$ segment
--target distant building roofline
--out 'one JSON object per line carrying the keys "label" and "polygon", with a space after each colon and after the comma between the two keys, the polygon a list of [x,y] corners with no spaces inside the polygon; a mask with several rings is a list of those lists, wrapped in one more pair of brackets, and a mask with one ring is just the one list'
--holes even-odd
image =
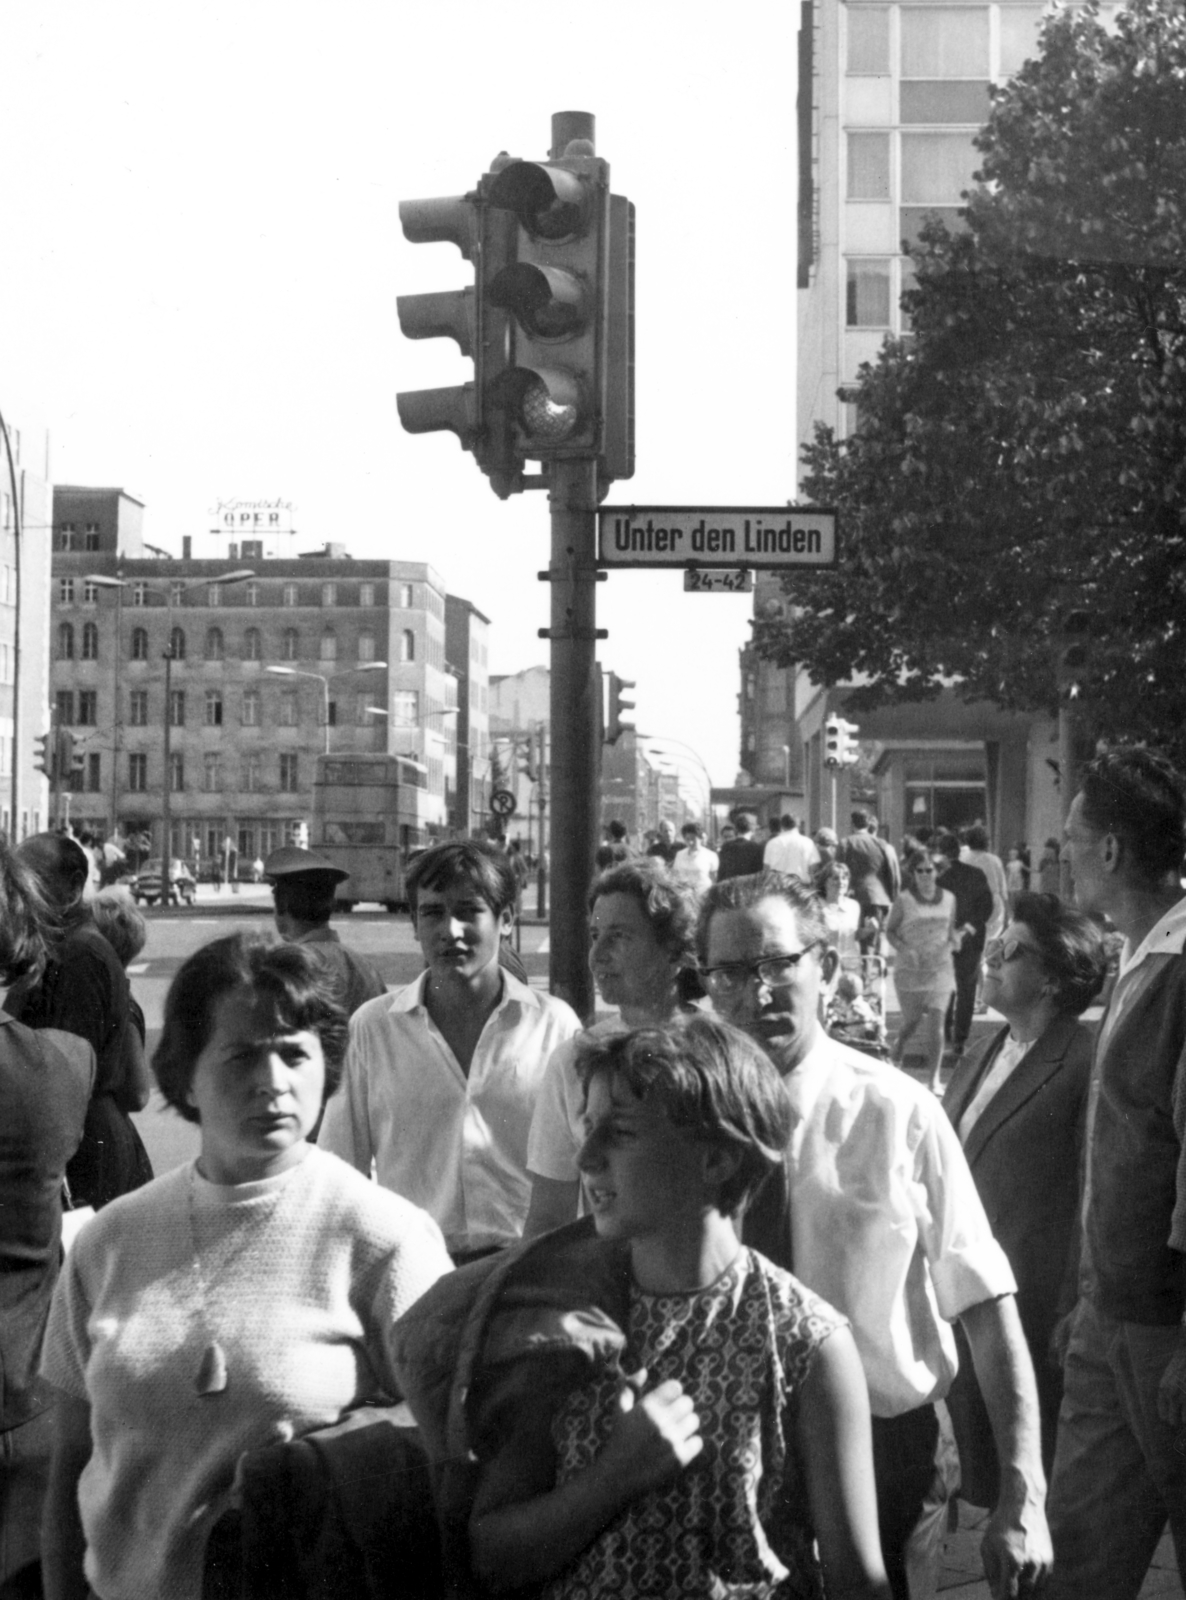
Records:
{"label": "distant building roofline", "polygon": [[143,508],[146,506],[144,502],[121,487],[112,487],[55,483],[53,487],[55,493],[61,492],[70,493],[118,495]]}

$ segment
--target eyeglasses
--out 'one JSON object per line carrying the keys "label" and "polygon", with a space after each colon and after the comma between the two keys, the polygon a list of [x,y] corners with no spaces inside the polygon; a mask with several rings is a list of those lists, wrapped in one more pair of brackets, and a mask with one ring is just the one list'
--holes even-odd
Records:
{"label": "eyeglasses", "polygon": [[915,869],[915,875],[934,875],[937,869],[933,866],[927,867],[920,866]]}
{"label": "eyeglasses", "polygon": [[984,960],[986,964],[1008,964],[1016,961],[1027,955],[1034,955],[1038,953],[1033,947],[1021,940],[1007,946],[1002,938],[995,938],[987,942],[984,952]]}
{"label": "eyeglasses", "polygon": [[701,970],[701,976],[711,997],[726,997],[742,992],[753,977],[770,987],[776,987],[791,980],[802,958],[825,941],[816,940],[797,953],[772,956],[754,962],[725,964]]}

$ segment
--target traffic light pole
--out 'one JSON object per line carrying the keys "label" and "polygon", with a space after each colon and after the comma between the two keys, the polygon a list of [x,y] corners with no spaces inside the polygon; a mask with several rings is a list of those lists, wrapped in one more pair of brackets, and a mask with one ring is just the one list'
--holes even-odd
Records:
{"label": "traffic light pole", "polygon": [[599,785],[599,713],[595,642],[597,462],[593,460],[552,462],[550,488],[551,530],[551,682],[550,686],[551,778],[551,848],[550,991],[567,1001],[584,1021],[592,1018],[594,995],[588,963],[587,895],[596,851]]}

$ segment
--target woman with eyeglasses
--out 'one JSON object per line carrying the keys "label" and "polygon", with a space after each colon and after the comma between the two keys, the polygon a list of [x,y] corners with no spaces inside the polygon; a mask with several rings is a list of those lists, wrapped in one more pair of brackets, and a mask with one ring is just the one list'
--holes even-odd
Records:
{"label": "woman with eyeglasses", "polygon": [[929,851],[920,850],[907,860],[904,887],[892,906],[886,926],[886,936],[895,953],[894,984],[901,1010],[901,1028],[893,1049],[893,1063],[902,1067],[907,1053],[922,1053],[933,1093],[943,1095],[941,1073],[944,1045],[944,1019],[955,984],[953,956],[962,939],[955,926],[956,901],[953,895],[939,886],[935,858]]}
{"label": "woman with eyeglasses", "polygon": [[[993,1232],[1008,1257],[1018,1284],[1017,1305],[1037,1376],[1045,1469],[1051,1471],[1063,1377],[1051,1354],[1052,1335],[1063,1311],[1073,1305],[1077,1274],[1077,1215],[1080,1165],[1094,1028],[1080,1019],[1103,985],[1107,955],[1101,931],[1088,917],[1049,894],[1022,893],[1001,937],[986,945],[984,991],[987,1002],[1007,1023],[983,1048],[963,1058],[948,1086],[944,1106],[959,1136]],[[976,1505],[995,1505],[999,1473],[987,1413],[963,1351],[960,1370],[948,1400],[960,1449],[963,1497]]]}

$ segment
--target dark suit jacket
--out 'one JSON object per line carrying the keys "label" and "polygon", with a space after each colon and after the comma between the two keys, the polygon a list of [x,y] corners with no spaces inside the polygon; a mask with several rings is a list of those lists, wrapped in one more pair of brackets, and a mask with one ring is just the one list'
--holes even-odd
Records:
{"label": "dark suit jacket", "polygon": [[896,854],[892,860],[876,837],[867,831],[863,830],[849,836],[841,844],[838,857],[849,869],[851,881],[851,892],[866,913],[874,907],[890,907],[900,890],[900,874],[897,868]]}
{"label": "dark suit jacket", "polygon": [[956,902],[955,924],[957,928],[970,923],[976,932],[965,944],[983,944],[987,925],[993,913],[994,901],[987,877],[982,870],[972,865],[955,860],[949,862],[939,879],[940,886],[953,894]]}
{"label": "dark suit jacket", "polygon": [[[1017,1306],[1034,1361],[1042,1413],[1043,1451],[1049,1473],[1062,1380],[1047,1356],[1054,1325],[1073,1300],[1078,1252],[1081,1161],[1094,1028],[1076,1018],[1061,1015],[1047,1028],[981,1114],[968,1135],[964,1151],[995,1236],[1008,1257],[1018,1283]],[[948,1400],[961,1453],[965,1498],[982,1505],[995,1505],[996,1460],[983,1406],[962,1344],[961,1370]],[[1008,1034],[1004,1028],[980,1051],[962,1060],[947,1087],[943,1105],[956,1128]]]}

